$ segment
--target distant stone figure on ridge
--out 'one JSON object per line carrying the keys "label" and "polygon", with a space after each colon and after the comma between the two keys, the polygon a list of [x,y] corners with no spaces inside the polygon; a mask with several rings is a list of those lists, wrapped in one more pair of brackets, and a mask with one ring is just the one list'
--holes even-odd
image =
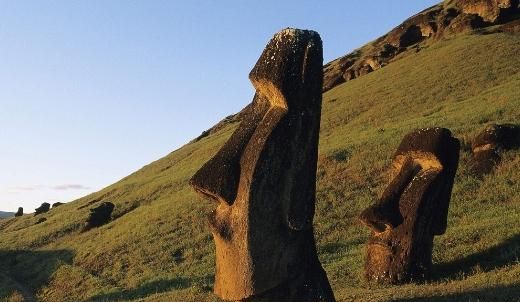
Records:
{"label": "distant stone figure on ridge", "polygon": [[56,202],[52,204],[52,207],[53,209],[58,207],[64,204],[65,203],[60,202]]}
{"label": "distant stone figure on ridge", "polygon": [[110,202],[103,202],[98,206],[94,208],[90,209],[90,213],[85,225],[84,231],[87,231],[93,228],[101,226],[107,223],[111,220],[111,215],[115,206]]}
{"label": "distant stone figure on ridge", "polygon": [[23,207],[19,207],[17,211],[14,215],[16,217],[24,216],[23,215]]}
{"label": "distant stone figure on ridge", "polygon": [[34,216],[44,213],[48,212],[50,208],[50,204],[46,202],[43,202],[40,207],[36,208],[35,211]]}
{"label": "distant stone figure on ridge", "polygon": [[428,278],[431,273],[433,241],[434,236],[444,234],[447,226],[447,216],[455,174],[458,166],[460,145],[459,141],[453,137],[448,129],[440,128],[426,128],[412,132],[405,136],[394,156],[390,171],[391,180],[378,202],[362,212],[359,219],[373,231],[367,245],[367,254],[365,266],[365,275],[368,280],[383,283],[397,284],[412,281],[419,281]]}
{"label": "distant stone figure on ridge", "polygon": [[210,221],[216,247],[215,293],[222,299],[236,301],[291,302],[295,301],[320,302],[335,301],[325,272],[322,268],[317,256],[312,224],[315,208],[317,157],[322,95],[321,91],[323,76],[322,42],[318,32],[294,29],[285,29],[276,34],[269,42],[249,76],[256,93],[245,117],[239,127],[219,151],[191,178],[191,184],[198,193],[216,203],[217,209],[211,214]]}
{"label": "distant stone figure on ridge", "polygon": [[496,165],[501,161],[501,153],[505,150],[515,149],[520,147],[520,125],[508,124],[499,125],[495,124],[490,124],[472,141],[472,157],[470,163],[470,168],[472,172],[478,176],[482,176],[491,173]]}

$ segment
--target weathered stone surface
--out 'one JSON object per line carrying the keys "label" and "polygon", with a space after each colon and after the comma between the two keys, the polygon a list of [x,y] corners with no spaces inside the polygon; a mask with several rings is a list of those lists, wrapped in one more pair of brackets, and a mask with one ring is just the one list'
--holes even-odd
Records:
{"label": "weathered stone surface", "polygon": [[23,207],[19,207],[17,211],[14,215],[16,217],[24,216],[23,215]]}
{"label": "weathered stone surface", "polygon": [[34,214],[35,216],[40,214],[48,212],[50,208],[50,204],[45,202],[41,204],[41,206],[35,209],[35,213]]}
{"label": "weathered stone surface", "polygon": [[465,14],[474,14],[480,16],[484,21],[493,23],[497,21],[497,19],[506,17],[510,14],[512,10],[516,9],[518,1],[514,0],[456,0],[456,6]]}
{"label": "weathered stone surface", "polygon": [[394,156],[390,171],[391,181],[376,204],[366,209],[360,216],[361,221],[373,231],[367,245],[367,256],[365,266],[365,274],[367,279],[383,283],[400,283],[412,280],[422,280],[428,277],[431,269],[432,260],[433,236],[444,234],[447,224],[447,216],[451,193],[456,170],[458,165],[460,144],[458,140],[452,137],[449,129],[437,128],[428,128],[415,131],[405,136]]}
{"label": "weathered stone surface", "polygon": [[454,0],[444,2],[424,10],[408,19],[385,35],[349,54],[325,65],[323,92],[327,91],[338,85],[377,70],[406,55],[417,51],[419,45],[427,45],[433,41],[437,41],[449,36],[497,25],[501,25],[499,30],[506,32],[519,32],[519,26],[514,22],[519,16],[519,0]]}
{"label": "weathered stone surface", "polygon": [[59,202],[54,203],[52,204],[52,208],[55,208],[60,206],[64,204],[65,203]]}
{"label": "weathered stone surface", "polygon": [[312,226],[315,203],[317,152],[321,109],[322,69],[322,42],[317,32],[292,29],[285,29],[275,35],[269,42],[249,76],[256,90],[256,94],[241,124],[221,150],[196,173],[190,183],[199,194],[217,203],[217,207],[209,219],[216,246],[215,294],[226,300],[243,301],[309,301],[335,301],[326,276],[317,257]]}
{"label": "weathered stone surface", "polygon": [[98,206],[94,208],[90,209],[90,213],[88,218],[86,222],[85,229],[83,230],[88,230],[97,227],[101,226],[107,223],[111,220],[111,215],[114,208],[114,204],[110,202],[104,202]]}
{"label": "weathered stone surface", "polygon": [[485,21],[478,15],[466,14],[460,14],[452,20],[452,22],[446,28],[444,31],[447,34],[454,34],[468,32],[476,29],[485,27],[486,25]]}
{"label": "weathered stone surface", "polygon": [[484,129],[472,142],[472,157],[470,163],[470,168],[472,172],[479,176],[491,173],[495,166],[502,160],[500,155],[503,150],[515,149],[520,147],[520,125],[506,124],[501,125],[491,124]]}

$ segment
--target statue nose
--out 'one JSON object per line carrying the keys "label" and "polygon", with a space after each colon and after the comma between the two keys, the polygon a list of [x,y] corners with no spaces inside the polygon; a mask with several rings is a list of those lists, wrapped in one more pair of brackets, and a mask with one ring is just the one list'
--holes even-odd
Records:
{"label": "statue nose", "polygon": [[252,104],[243,113],[244,115],[239,127],[225,144],[212,159],[205,163],[197,172],[190,181],[191,186],[201,195],[217,202],[226,202],[229,206],[233,204],[237,196],[241,170],[241,158],[247,146],[267,108],[258,93],[254,98]]}

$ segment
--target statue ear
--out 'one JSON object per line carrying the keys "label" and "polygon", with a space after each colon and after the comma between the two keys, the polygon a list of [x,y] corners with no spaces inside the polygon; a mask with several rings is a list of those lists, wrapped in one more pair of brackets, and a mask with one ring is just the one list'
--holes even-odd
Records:
{"label": "statue ear", "polygon": [[436,214],[433,225],[433,231],[435,235],[441,235],[445,233],[447,226],[447,222],[448,210],[453,186],[456,172],[458,166],[460,150],[460,141],[455,138],[451,138],[446,148],[448,151],[443,162],[443,173],[445,181],[443,185],[442,191],[439,195],[439,202],[437,211],[435,211]]}
{"label": "statue ear", "polygon": [[[293,175],[290,180],[291,183],[290,196],[284,197],[289,199],[286,216],[288,227],[294,230],[300,231],[312,228],[313,218],[315,213],[316,195],[316,176],[317,164],[316,160],[318,156],[317,145],[307,144],[301,144],[291,147],[297,150],[292,156],[294,166],[289,168],[294,170],[289,173]],[[299,123],[304,125],[312,122],[313,117],[308,114],[306,117],[301,117]],[[313,140],[314,134],[307,131],[300,134],[308,139]],[[319,128],[315,129],[311,129],[311,131],[319,131]]]}

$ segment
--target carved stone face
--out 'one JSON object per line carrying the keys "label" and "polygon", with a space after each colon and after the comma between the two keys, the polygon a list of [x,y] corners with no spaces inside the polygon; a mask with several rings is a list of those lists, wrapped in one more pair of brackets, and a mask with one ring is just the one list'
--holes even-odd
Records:
{"label": "carved stone face", "polygon": [[494,168],[501,160],[501,152],[504,150],[515,149],[520,147],[520,125],[506,124],[499,125],[495,124],[491,124],[484,129],[472,142],[472,157],[470,163],[470,170],[479,177],[492,172]]}
{"label": "carved stone face", "polygon": [[250,74],[250,79],[256,90],[256,94],[241,124],[221,150],[193,176],[191,183],[197,192],[217,203],[217,208],[209,218],[216,246],[216,262],[215,293],[225,300],[240,300],[265,293],[291,280],[317,261],[312,228],[315,200],[315,190],[318,138],[321,108],[322,66],[322,46],[320,37],[316,32],[291,29],[285,29],[273,37]]}
{"label": "carved stone face", "polygon": [[452,137],[449,130],[441,128],[428,128],[415,131],[405,136],[394,157],[390,170],[391,181],[376,204],[366,209],[360,216],[361,221],[373,230],[367,246],[367,256],[365,266],[365,274],[368,279],[383,283],[398,283],[424,279],[430,273],[433,242],[433,236],[444,234],[447,224],[447,215],[454,178],[458,163],[460,145],[458,140]]}

